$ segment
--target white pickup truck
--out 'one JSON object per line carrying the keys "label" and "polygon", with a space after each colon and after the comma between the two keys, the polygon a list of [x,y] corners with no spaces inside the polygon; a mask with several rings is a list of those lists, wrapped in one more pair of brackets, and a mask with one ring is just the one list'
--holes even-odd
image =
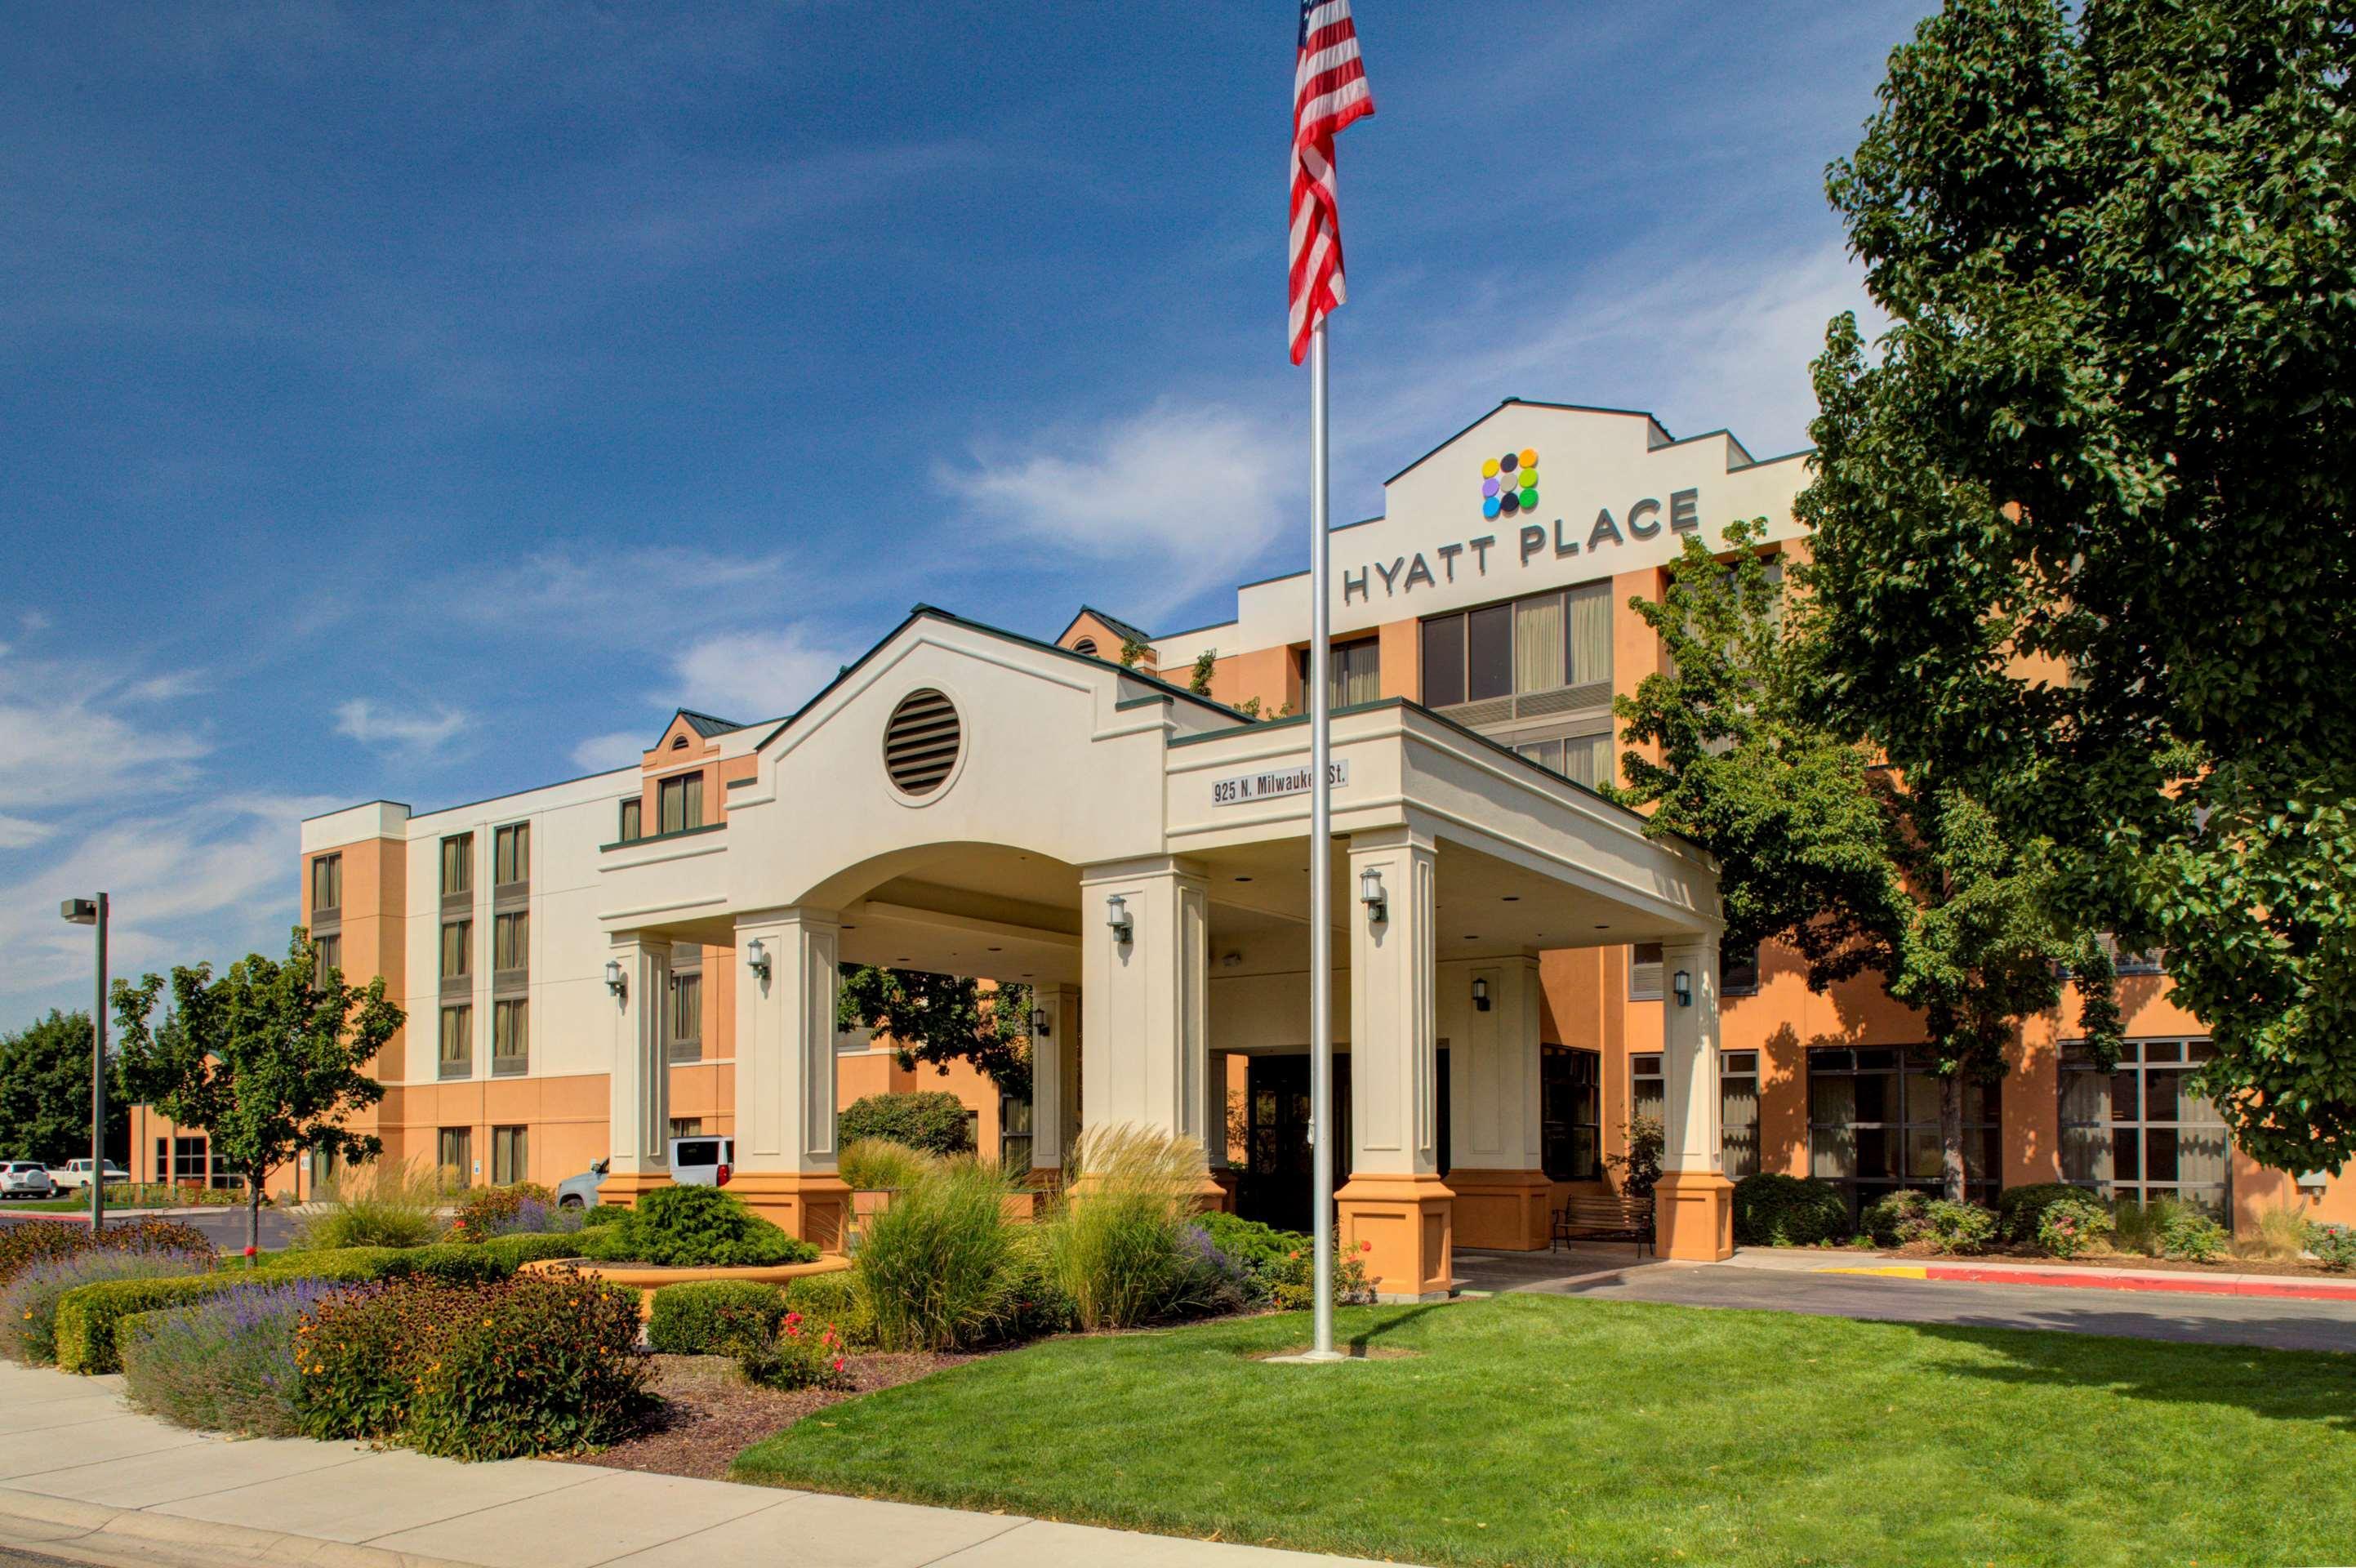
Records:
{"label": "white pickup truck", "polygon": [[[63,1167],[50,1167],[49,1174],[53,1186],[60,1191],[86,1191],[91,1180],[92,1163],[88,1157],[70,1160]],[[110,1159],[105,1162],[103,1180],[109,1185],[128,1183],[130,1174]]]}

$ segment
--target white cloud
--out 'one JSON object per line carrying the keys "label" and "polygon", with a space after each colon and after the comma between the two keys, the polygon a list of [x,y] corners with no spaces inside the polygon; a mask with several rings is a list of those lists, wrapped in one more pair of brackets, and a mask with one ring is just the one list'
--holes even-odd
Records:
{"label": "white cloud", "polygon": [[570,754],[573,765],[585,772],[599,772],[638,764],[652,737],[648,732],[620,731],[592,736],[577,744]]}
{"label": "white cloud", "polygon": [[364,745],[422,756],[434,753],[470,726],[472,720],[464,711],[444,706],[405,712],[380,707],[369,699],[354,699],[337,705],[336,731]]}
{"label": "white cloud", "polygon": [[143,702],[168,702],[203,692],[208,689],[203,674],[196,671],[176,671],[136,682],[126,687],[122,694],[128,700]]}
{"label": "white cloud", "polygon": [[40,843],[51,836],[55,831],[51,825],[18,817],[0,813],[0,850],[20,849]]}
{"label": "white cloud", "polygon": [[675,661],[680,684],[679,704],[741,723],[782,716],[798,709],[835,676],[848,659],[837,650],[813,644],[802,628],[792,626],[777,630],[723,633],[705,638],[690,646]]}
{"label": "white cloud", "polygon": [[1283,528],[1299,455],[1285,434],[1229,406],[1163,401],[1136,415],[1113,420],[1012,453],[979,451],[971,467],[942,470],[940,483],[990,521],[1004,538],[1063,560],[1076,555],[1094,564],[1117,568],[1108,587],[1127,610],[1151,618],[1205,587],[1232,579],[1237,562],[1251,560]]}
{"label": "white cloud", "polygon": [[0,665],[0,807],[12,812],[65,806],[85,809],[97,802],[167,793],[186,787],[194,777],[193,763],[211,751],[210,742],[195,733],[165,725],[133,725],[108,710],[121,694],[115,675],[93,665],[60,660],[11,661]]}

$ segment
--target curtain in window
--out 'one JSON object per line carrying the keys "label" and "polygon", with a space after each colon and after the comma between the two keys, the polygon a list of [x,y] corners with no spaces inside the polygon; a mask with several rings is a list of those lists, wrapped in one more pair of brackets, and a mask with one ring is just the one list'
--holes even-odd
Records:
{"label": "curtain in window", "polygon": [[1380,699],[1379,641],[1369,639],[1333,649],[1331,702],[1336,706],[1375,702]]}
{"label": "curtain in window", "polygon": [[1611,585],[1598,584],[1571,591],[1569,596],[1569,684],[1585,684],[1611,680],[1612,668],[1612,649]]}
{"label": "curtain in window", "polygon": [[1565,683],[1562,600],[1558,595],[1519,600],[1515,607],[1515,689],[1517,693],[1555,690]]}
{"label": "curtain in window", "polygon": [[443,1064],[461,1065],[469,1063],[471,1053],[471,1009],[465,1007],[443,1008],[440,1016],[439,1059]]}
{"label": "curtain in window", "polygon": [[1568,778],[1580,784],[1594,787],[1609,782],[1612,775],[1612,736],[1607,733],[1591,736],[1573,737],[1563,742],[1563,754],[1559,770]]}

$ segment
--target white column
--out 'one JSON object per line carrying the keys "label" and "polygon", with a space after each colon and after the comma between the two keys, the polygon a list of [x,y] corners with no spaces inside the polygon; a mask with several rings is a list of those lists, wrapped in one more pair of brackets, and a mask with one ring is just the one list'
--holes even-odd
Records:
{"label": "white column", "polygon": [[[1088,1045],[1082,1058],[1082,1124],[1086,1127],[1129,1122],[1207,1143],[1207,891],[1203,876],[1187,864],[1170,856],[1084,867],[1081,875],[1082,1033]],[[1130,923],[1130,939],[1122,941],[1111,928],[1109,901],[1116,897]]]}
{"label": "white column", "polygon": [[619,997],[608,992],[605,999],[614,1011],[614,1039],[610,1076],[609,1172],[616,1174],[656,1175],[668,1171],[669,1081],[665,1004],[668,995],[669,939],[635,931],[617,934],[610,946],[609,958],[619,964],[625,990]]}
{"label": "white column", "polygon": [[1064,1165],[1063,1134],[1066,1118],[1066,1068],[1078,1025],[1079,1004],[1077,988],[1062,985],[1039,985],[1033,990],[1033,1006],[1039,1017],[1032,1035],[1033,1169],[1057,1170]]}
{"label": "white column", "polygon": [[[1436,849],[1431,840],[1407,829],[1387,829],[1351,836],[1344,915],[1349,927],[1352,1133],[1350,1175],[1434,1175],[1438,1165],[1436,1045]],[[1365,870],[1378,871],[1387,900],[1387,918],[1373,921],[1359,897]]]}
{"label": "white column", "polygon": [[[1719,989],[1719,944],[1715,933],[1703,937],[1671,937],[1665,940],[1663,959],[1665,1171],[1698,1174],[1721,1173]],[[1680,974],[1689,1001],[1679,1000]]]}
{"label": "white column", "polygon": [[1454,1167],[1482,1171],[1530,1171],[1542,1165],[1540,992],[1537,959],[1524,955],[1499,959],[1447,962],[1438,966],[1441,993],[1438,1013],[1450,1047],[1451,1157]]}
{"label": "white column", "polygon": [[[837,1165],[837,1077],[835,1011],[839,981],[839,918],[833,910],[790,908],[740,917],[736,925],[737,1001],[736,1148],[740,1168],[749,1173],[831,1173]],[[764,980],[753,965],[755,942],[769,972]]]}

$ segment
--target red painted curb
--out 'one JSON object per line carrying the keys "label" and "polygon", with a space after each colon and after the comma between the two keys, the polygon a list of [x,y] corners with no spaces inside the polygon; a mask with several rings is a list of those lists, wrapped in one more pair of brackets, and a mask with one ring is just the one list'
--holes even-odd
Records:
{"label": "red painted curb", "polygon": [[2356,1283],[2283,1279],[2219,1280],[2195,1275],[2159,1277],[2099,1271],[2090,1272],[2037,1271],[1933,1263],[1925,1265],[1925,1278],[1936,1281],[2041,1285],[2055,1287],[2356,1302]]}

